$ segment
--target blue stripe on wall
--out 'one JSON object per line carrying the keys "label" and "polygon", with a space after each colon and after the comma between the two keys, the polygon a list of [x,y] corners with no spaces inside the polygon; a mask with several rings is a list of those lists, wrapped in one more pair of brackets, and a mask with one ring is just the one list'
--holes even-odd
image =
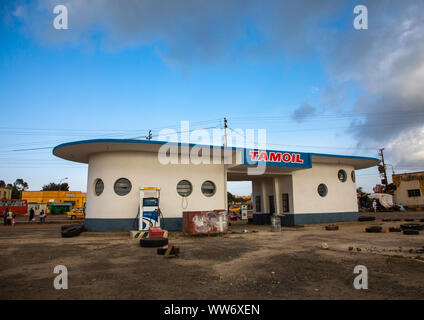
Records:
{"label": "blue stripe on wall", "polygon": [[[84,226],[89,231],[123,231],[138,230],[138,219],[130,218],[132,219],[85,219]],[[182,231],[182,218],[165,218],[161,220],[161,228],[171,231]]]}
{"label": "blue stripe on wall", "polygon": [[[286,214],[281,218],[283,226],[292,226],[302,224],[327,223],[333,222],[354,221],[358,220],[359,212],[336,212],[334,213],[323,213],[301,214]],[[270,224],[270,214],[254,214],[253,219],[254,224]]]}
{"label": "blue stripe on wall", "polygon": [[[282,226],[292,226],[302,224],[327,223],[349,221],[356,221],[359,215],[358,212],[336,212],[334,213],[325,213],[303,214],[286,214],[282,219]],[[134,219],[85,219],[85,228],[90,231],[123,231],[138,230],[138,221]],[[182,231],[182,218],[165,218],[161,220],[161,228],[171,231]],[[255,224],[270,224],[270,214],[256,214],[255,212],[253,222]]]}

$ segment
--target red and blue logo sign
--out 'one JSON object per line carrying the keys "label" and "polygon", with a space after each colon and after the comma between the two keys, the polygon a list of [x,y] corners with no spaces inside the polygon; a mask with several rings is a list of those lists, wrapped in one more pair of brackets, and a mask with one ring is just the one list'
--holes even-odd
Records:
{"label": "red and blue logo sign", "polygon": [[280,151],[273,151],[269,150],[265,151],[246,149],[245,154],[245,159],[244,163],[248,165],[252,165],[265,164],[268,166],[288,167],[292,167],[311,168],[312,166],[311,161],[311,157],[309,153],[292,152]]}

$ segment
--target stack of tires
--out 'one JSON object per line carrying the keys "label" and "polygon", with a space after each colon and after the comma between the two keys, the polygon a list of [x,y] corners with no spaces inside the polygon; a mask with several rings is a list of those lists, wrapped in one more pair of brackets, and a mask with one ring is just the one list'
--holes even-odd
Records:
{"label": "stack of tires", "polygon": [[419,233],[419,231],[424,229],[424,225],[416,224],[402,224],[400,226],[403,231],[403,234],[410,235],[418,235]]}
{"label": "stack of tires", "polygon": [[77,236],[81,234],[81,232],[85,231],[84,225],[80,224],[72,224],[68,225],[65,225],[61,227],[61,236],[64,238],[68,238]]}

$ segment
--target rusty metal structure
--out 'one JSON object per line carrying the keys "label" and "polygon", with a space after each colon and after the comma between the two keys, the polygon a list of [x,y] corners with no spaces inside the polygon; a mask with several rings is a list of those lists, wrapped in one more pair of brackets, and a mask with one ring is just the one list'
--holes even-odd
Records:
{"label": "rusty metal structure", "polygon": [[212,211],[183,211],[183,233],[189,235],[201,235],[216,234],[220,234],[228,232],[228,213],[224,210],[216,210]]}

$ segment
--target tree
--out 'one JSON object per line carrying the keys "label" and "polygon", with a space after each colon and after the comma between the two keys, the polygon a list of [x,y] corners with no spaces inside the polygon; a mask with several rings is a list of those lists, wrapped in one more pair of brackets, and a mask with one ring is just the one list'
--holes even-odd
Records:
{"label": "tree", "polygon": [[12,190],[12,199],[21,199],[22,193],[22,191],[28,189],[28,183],[26,182],[21,178],[17,179],[16,180],[13,184],[14,185],[9,184],[7,185],[8,189],[10,187]]}
{"label": "tree", "polygon": [[69,191],[69,187],[68,183],[65,183],[57,184],[53,182],[52,182],[48,184],[43,186],[42,189],[42,191]]}
{"label": "tree", "polygon": [[227,191],[227,195],[228,203],[233,202],[235,201],[235,197],[232,193],[228,192]]}
{"label": "tree", "polygon": [[6,186],[6,184],[4,180],[0,180],[0,188],[5,188]]}

